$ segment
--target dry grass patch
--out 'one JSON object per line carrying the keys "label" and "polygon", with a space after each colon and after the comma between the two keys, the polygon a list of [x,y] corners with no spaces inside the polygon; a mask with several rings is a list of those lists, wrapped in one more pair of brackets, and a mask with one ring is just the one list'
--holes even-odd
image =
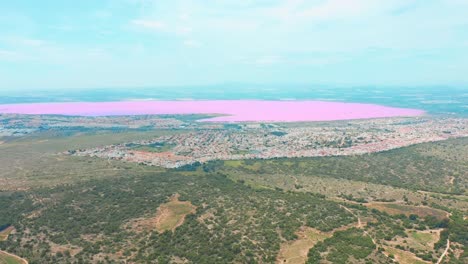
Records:
{"label": "dry grass patch", "polygon": [[423,260],[417,257],[417,256],[410,252],[390,247],[385,247],[385,251],[389,254],[392,254],[397,261],[401,264],[423,264],[432,263]]}
{"label": "dry grass patch", "polygon": [[196,207],[192,205],[190,201],[179,201],[179,195],[177,194],[171,197],[170,201],[164,204],[160,205],[157,212],[155,222],[156,220],[156,229],[161,232],[172,230],[172,231],[179,226],[182,225],[185,219],[186,215],[190,214],[195,213]]}
{"label": "dry grass patch", "polygon": [[301,227],[301,229],[296,233],[298,237],[296,240],[287,242],[282,244],[277,259],[277,263],[298,264],[304,264],[307,260],[307,256],[309,249],[313,247],[317,242],[322,241],[331,236],[333,232],[325,233],[315,229],[308,227]]}
{"label": "dry grass patch", "polygon": [[179,201],[179,194],[174,194],[168,202],[160,205],[157,210],[156,215],[146,217],[136,218],[131,220],[122,226],[125,229],[129,229],[135,232],[139,233],[147,231],[151,231],[155,229],[161,233],[167,231],[174,231],[178,226],[182,225],[187,215],[195,213],[196,209],[196,206],[192,205],[190,201]]}
{"label": "dry grass patch", "polygon": [[9,235],[14,229],[14,227],[12,226],[10,226],[0,232],[0,241],[5,241],[7,240]]}
{"label": "dry grass patch", "polygon": [[52,242],[49,242],[50,248],[51,253],[56,254],[60,252],[60,253],[64,253],[66,252],[70,253],[71,256],[75,256],[76,255],[82,251],[82,248],[80,247],[69,244],[65,245],[59,245]]}
{"label": "dry grass patch", "polygon": [[25,260],[12,254],[2,251],[0,251],[0,264],[26,264],[29,263]]}
{"label": "dry grass patch", "polygon": [[242,161],[240,160],[226,160],[228,161],[224,161],[224,165],[227,166],[237,168],[242,166]]}
{"label": "dry grass patch", "polygon": [[375,203],[371,203],[365,204],[367,207],[388,213],[388,214],[393,215],[403,214],[407,216],[414,214],[419,216],[423,218],[427,216],[433,216],[440,220],[444,219],[448,217],[448,213],[442,210],[437,209],[423,206],[414,206],[395,203],[379,203],[373,202]]}
{"label": "dry grass patch", "polygon": [[410,248],[417,250],[429,251],[433,251],[434,247],[434,244],[438,242],[440,238],[440,233],[443,229],[434,229],[430,230],[426,230],[422,231],[416,230],[406,230],[407,237],[399,237],[394,241],[389,242],[390,246],[394,247],[398,245]]}
{"label": "dry grass patch", "polygon": [[425,230],[423,231],[412,231],[408,232],[408,238],[406,238],[409,247],[417,249],[427,250],[430,251],[434,248],[434,244],[437,243],[440,237],[440,231],[442,230]]}

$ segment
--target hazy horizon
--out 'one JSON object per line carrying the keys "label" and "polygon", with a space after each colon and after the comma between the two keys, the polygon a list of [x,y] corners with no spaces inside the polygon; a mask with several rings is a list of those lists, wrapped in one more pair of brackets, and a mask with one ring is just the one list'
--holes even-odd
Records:
{"label": "hazy horizon", "polygon": [[[429,91],[434,90],[439,92],[443,89],[463,91],[468,91],[468,85],[454,85],[444,84],[422,85],[388,85],[366,84],[344,84],[322,83],[296,83],[292,82],[266,83],[244,82],[221,82],[217,83],[212,83],[202,84],[198,83],[182,85],[175,84],[169,85],[124,86],[112,86],[74,87],[70,90],[66,87],[36,87],[17,89],[13,90],[0,88],[0,93],[8,96],[22,96],[27,97],[33,95],[33,93],[45,93],[49,92],[59,94],[90,93],[94,92],[111,94],[121,92],[141,92],[142,94],[154,92],[166,92],[170,96],[178,93],[182,91],[196,94],[206,92],[216,92],[231,93],[238,91],[250,91],[254,92],[269,91],[280,91],[285,93],[289,90],[294,92],[297,91],[304,91],[311,92],[332,89],[345,90],[349,91],[362,89],[378,91],[395,89],[413,91]],[[229,89],[235,89],[233,92]]]}

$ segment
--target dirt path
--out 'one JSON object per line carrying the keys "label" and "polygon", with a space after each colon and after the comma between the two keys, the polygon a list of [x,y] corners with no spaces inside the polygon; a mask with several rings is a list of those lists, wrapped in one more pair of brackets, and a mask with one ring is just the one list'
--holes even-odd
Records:
{"label": "dirt path", "polygon": [[296,186],[300,185],[298,183],[298,178],[295,176],[291,176],[294,180],[295,186]]}
{"label": "dirt path", "polygon": [[28,261],[25,259],[10,253],[0,250],[0,254],[3,254],[14,258],[19,260],[20,261],[24,264],[28,264]]}
{"label": "dirt path", "polygon": [[353,211],[346,207],[342,205],[339,206],[351,214],[358,219],[357,228],[362,228],[362,225],[361,218],[353,212]]}
{"label": "dirt path", "polygon": [[439,264],[441,263],[443,259],[446,255],[447,254],[449,249],[450,249],[450,241],[451,240],[447,239],[447,244],[446,248],[443,253],[440,257],[436,263]]}
{"label": "dirt path", "polygon": [[363,228],[362,222],[360,217],[351,210],[348,208],[342,205],[339,206],[343,208],[343,209],[350,213],[358,219],[358,222],[356,227],[360,229],[363,229],[364,234],[370,237],[372,241],[376,246],[378,245],[375,239],[365,230]]}

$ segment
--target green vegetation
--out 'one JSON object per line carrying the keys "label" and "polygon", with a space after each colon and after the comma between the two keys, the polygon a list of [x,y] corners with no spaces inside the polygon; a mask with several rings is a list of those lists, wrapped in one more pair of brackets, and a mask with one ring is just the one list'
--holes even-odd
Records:
{"label": "green vegetation", "polygon": [[282,136],[287,135],[287,133],[282,131],[274,131],[269,134],[271,134],[276,136],[280,136],[278,137]]}
{"label": "green vegetation", "polygon": [[[160,133],[179,133],[175,131],[141,132],[86,134],[55,137],[43,134],[6,142],[0,146],[0,187],[0,230],[11,225],[15,228],[6,241],[0,241],[0,249],[25,258],[31,263],[118,263],[125,262],[146,263],[151,261],[157,263],[276,263],[281,251],[288,256],[298,251],[310,249],[308,263],[316,263],[320,260],[335,263],[389,263],[390,259],[383,254],[408,257],[415,261],[434,261],[440,256],[448,239],[458,248],[460,255],[450,254],[447,259],[454,263],[463,263],[468,255],[465,250],[468,244],[466,213],[466,158],[467,138],[420,145],[398,150],[356,157],[303,158],[297,159],[218,161],[203,164],[199,163],[173,170],[103,159],[65,156],[59,153],[69,150],[151,138]],[[156,227],[157,219],[165,209],[171,213],[159,233]],[[434,234],[429,242],[427,232],[441,231],[439,241]],[[311,192],[314,182],[323,186],[316,192]],[[385,209],[372,207],[376,204],[385,204]],[[167,200],[175,194],[179,194],[178,200]],[[149,224],[149,228],[141,228],[140,224]],[[434,243],[434,248],[421,245]],[[451,213],[448,220],[445,212]],[[391,191],[393,196],[385,196]],[[159,149],[167,146],[154,146]]]}
{"label": "green vegetation", "polygon": [[[451,241],[460,243],[461,244],[467,246],[468,244],[468,221],[463,214],[457,211],[454,211],[451,220],[448,224],[449,237]],[[467,258],[468,260],[468,255]]]}
{"label": "green vegetation", "polygon": [[137,140],[148,140],[161,135],[168,135],[182,132],[178,130],[153,130],[151,131],[126,131],[118,133],[111,133],[97,132],[67,135],[53,131],[36,134],[21,138],[8,140],[0,146],[0,191],[20,190],[75,182],[89,179],[119,177],[125,175],[127,170],[132,170],[144,173],[162,170],[158,168],[141,167],[136,164],[114,162],[96,158],[78,157],[72,157],[58,154],[69,150],[90,148]]}
{"label": "green vegetation", "polygon": [[[18,224],[18,232],[5,248],[10,251],[18,253],[30,260],[60,261],[58,256],[50,254],[48,244],[36,237],[45,236],[56,244],[73,244],[84,249],[73,258],[87,262],[100,251],[112,256],[115,249],[121,247],[138,249],[130,259],[137,261],[144,261],[158,257],[163,262],[177,256],[195,263],[229,263],[234,261],[244,263],[255,261],[274,262],[281,243],[280,236],[290,241],[296,238],[295,231],[304,224],[323,231],[328,231],[357,220],[336,204],[310,194],[288,193],[280,191],[256,190],[231,181],[222,175],[202,175],[194,177],[183,176],[173,172],[167,172],[147,176],[135,175],[109,180],[95,180],[68,186],[60,186],[52,189],[46,188],[35,191],[35,195],[44,201],[43,210],[39,216],[33,219],[22,219]],[[139,233],[123,226],[134,218],[148,217],[154,214],[154,209],[162,204],[175,192],[179,193],[181,201],[189,201],[199,208],[195,214],[187,216],[184,223],[172,232],[159,234],[154,232]],[[22,252],[17,252],[19,247],[18,237],[32,240],[33,248],[23,247]],[[83,240],[83,235],[103,235],[103,238],[96,241]],[[13,209],[11,211],[21,215],[30,213]],[[31,233],[21,232],[27,228]]]}
{"label": "green vegetation", "polygon": [[6,223],[2,228],[0,225],[0,241],[4,241],[7,240],[8,237],[11,232],[12,232],[13,228],[12,226],[8,226]]}
{"label": "green vegetation", "polygon": [[185,122],[194,122],[201,119],[207,119],[213,117],[219,116],[220,115],[197,114],[184,114],[180,115],[160,115],[167,118],[172,118]]}
{"label": "green vegetation", "polygon": [[[289,174],[351,180],[386,185],[408,189],[430,191],[439,193],[466,194],[468,187],[468,178],[466,174],[468,170],[468,163],[465,157],[468,152],[468,137],[441,142],[421,144],[379,153],[364,155],[332,157],[302,158],[283,158],[268,160],[244,160],[242,167],[231,168],[235,173],[254,174],[274,174],[282,171]],[[215,162],[222,166],[222,161]],[[229,170],[229,167],[224,170]]]}
{"label": "green vegetation", "polygon": [[0,192],[0,207],[2,211],[0,214],[0,225],[2,231],[8,227],[20,221],[23,217],[22,213],[26,212],[30,212],[37,208],[37,205],[34,205],[29,195],[23,192],[4,193]]}
{"label": "green vegetation", "polygon": [[282,263],[291,264],[299,264],[307,262],[307,254],[310,248],[312,248],[317,242],[322,241],[332,235],[331,233],[324,233],[314,229],[310,228],[306,228],[302,227],[298,233],[297,231],[298,238],[293,241],[288,241],[282,244],[278,257],[278,262]]}
{"label": "green vegetation", "polygon": [[404,239],[405,240],[408,247],[417,250],[424,251],[429,251],[433,249],[435,243],[439,240],[439,236],[440,236],[438,231],[426,230],[422,231],[414,230],[416,231],[406,232],[408,233],[408,237]]}
{"label": "green vegetation", "polygon": [[432,241],[433,235],[429,233],[416,232],[412,232],[411,235],[412,238],[418,242],[422,244],[426,244]]}
{"label": "green vegetation", "polygon": [[447,218],[447,212],[441,210],[428,207],[406,205],[393,203],[371,203],[366,205],[367,207],[383,211],[389,214],[394,215],[398,215],[403,214],[409,217],[409,216],[414,215],[422,218],[429,217],[433,217],[437,220],[442,220]]}
{"label": "green vegetation", "polygon": [[163,142],[158,142],[154,143],[146,145],[141,145],[132,143],[125,145],[131,149],[140,151],[153,152],[159,153],[162,152],[166,152],[170,150],[175,146],[174,144],[170,144]]}
{"label": "green vegetation", "polygon": [[23,261],[15,257],[9,255],[3,254],[5,253],[0,252],[0,264],[23,264]]}
{"label": "green vegetation", "polygon": [[309,260],[306,262],[311,264],[320,262],[322,260],[326,260],[335,263],[342,263],[344,264],[349,263],[351,258],[358,260],[367,258],[376,248],[370,237],[366,235],[360,230],[356,228],[352,228],[344,231],[338,231],[330,238],[326,239],[322,242],[318,242],[308,253]]}
{"label": "green vegetation", "polygon": [[423,261],[410,252],[394,248],[388,247],[385,250],[390,254],[396,257],[394,258],[397,259],[398,263],[405,264],[426,264],[429,262]]}

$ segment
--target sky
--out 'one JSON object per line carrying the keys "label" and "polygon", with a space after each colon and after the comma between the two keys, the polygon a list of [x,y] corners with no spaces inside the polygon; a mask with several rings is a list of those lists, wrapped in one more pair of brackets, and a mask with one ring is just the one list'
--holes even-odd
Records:
{"label": "sky", "polygon": [[468,0],[160,0],[16,0],[0,2],[0,89],[16,91],[24,89],[49,88],[62,89],[114,87],[145,87],[171,85],[192,85],[224,83],[278,83],[368,85],[468,85]]}

